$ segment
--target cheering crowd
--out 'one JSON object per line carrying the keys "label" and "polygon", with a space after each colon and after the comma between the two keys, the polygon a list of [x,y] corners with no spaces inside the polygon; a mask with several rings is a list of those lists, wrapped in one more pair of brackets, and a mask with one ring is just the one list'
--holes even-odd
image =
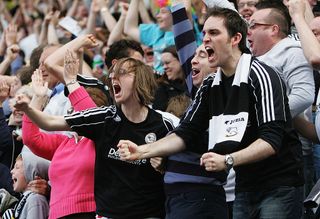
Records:
{"label": "cheering crowd", "polygon": [[[318,92],[320,87],[320,31],[319,6],[316,0],[70,0],[13,0],[0,2],[0,219],[22,218],[105,219],[192,219],[234,219],[260,218],[281,219],[320,218],[318,194],[320,186],[317,182],[320,177],[320,121]],[[311,200],[313,205],[309,206],[305,200]]]}

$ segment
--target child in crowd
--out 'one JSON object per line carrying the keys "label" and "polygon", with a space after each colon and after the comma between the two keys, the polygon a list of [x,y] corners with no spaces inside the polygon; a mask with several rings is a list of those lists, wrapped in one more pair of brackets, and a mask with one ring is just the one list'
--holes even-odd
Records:
{"label": "child in crowd", "polygon": [[3,213],[2,219],[13,219],[17,218],[22,219],[27,219],[36,218],[38,219],[47,218],[49,213],[49,208],[48,203],[45,196],[33,192],[28,188],[28,183],[33,180],[37,176],[42,178],[48,180],[48,172],[49,162],[46,160],[36,156],[29,151],[24,150],[17,158],[14,167],[11,172],[13,183],[13,187],[14,191],[22,194],[21,198],[18,202],[13,209],[9,209]]}

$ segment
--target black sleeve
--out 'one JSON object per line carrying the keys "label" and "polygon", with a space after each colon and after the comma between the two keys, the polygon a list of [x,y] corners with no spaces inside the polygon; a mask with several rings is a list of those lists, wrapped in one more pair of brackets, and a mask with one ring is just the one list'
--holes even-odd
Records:
{"label": "black sleeve", "polygon": [[117,111],[115,106],[111,106],[109,107],[103,107],[93,108],[86,110],[78,112],[76,112],[70,115],[66,115],[65,118],[66,121],[73,131],[77,132],[80,136],[84,136],[94,141],[95,140],[99,139],[105,134],[104,131],[106,129],[106,125],[109,123],[105,122],[110,119],[114,119],[117,116],[116,111]]}
{"label": "black sleeve", "polygon": [[269,143],[277,153],[280,149],[282,145],[282,140],[284,136],[285,122],[283,121],[272,121],[274,122],[265,123],[260,126],[259,126],[258,130],[259,138]]}
{"label": "black sleeve", "polygon": [[203,84],[198,91],[194,100],[189,108],[186,113],[180,124],[173,132],[183,139],[185,143],[188,150],[195,151],[196,149],[192,147],[198,147],[199,138],[202,138],[209,125],[209,114],[208,95],[209,89],[213,80],[213,77],[208,77],[203,83]]}
{"label": "black sleeve", "polygon": [[288,102],[286,95],[285,86],[279,75],[271,68],[268,66],[255,60],[252,64],[252,70],[250,73],[249,80],[251,84],[252,91],[255,99],[255,105],[257,116],[258,125],[274,121],[286,121],[286,105]]}

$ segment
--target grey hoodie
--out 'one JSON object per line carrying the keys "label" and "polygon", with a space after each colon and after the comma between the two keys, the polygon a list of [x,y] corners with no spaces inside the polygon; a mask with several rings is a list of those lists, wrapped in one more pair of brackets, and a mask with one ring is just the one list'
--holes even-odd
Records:
{"label": "grey hoodie", "polygon": [[308,108],[312,105],[314,99],[315,91],[314,80],[313,75],[313,71],[311,67],[304,56],[303,51],[301,47],[300,42],[293,39],[287,37],[283,39],[271,48],[268,52],[261,56],[256,58],[261,61],[274,68],[279,74],[285,83],[288,97],[290,110],[292,117],[294,117],[304,112]]}
{"label": "grey hoodie", "polygon": [[[31,182],[37,175],[43,179],[48,180],[48,170],[50,162],[46,160],[35,155],[30,151],[23,150],[21,154],[22,156],[24,170],[27,183]],[[43,219],[48,218],[49,212],[49,206],[46,197],[40,194],[32,193],[28,197],[24,206],[20,214],[19,219]],[[28,190],[23,193],[24,196],[32,192]]]}

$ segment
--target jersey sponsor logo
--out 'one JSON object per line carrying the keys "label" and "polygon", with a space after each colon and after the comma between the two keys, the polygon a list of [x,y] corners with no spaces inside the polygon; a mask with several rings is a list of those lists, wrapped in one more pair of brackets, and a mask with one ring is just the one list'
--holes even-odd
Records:
{"label": "jersey sponsor logo", "polygon": [[245,121],[243,117],[239,118],[238,118],[231,120],[229,120],[225,121],[225,124],[230,125],[234,124],[233,123]]}
{"label": "jersey sponsor logo", "polygon": [[[113,148],[110,148],[109,152],[108,153],[108,158],[118,160],[120,160],[120,156],[118,152],[119,151]],[[147,163],[147,159],[141,159],[143,160],[127,161],[123,161],[129,163],[136,165],[143,165]]]}
{"label": "jersey sponsor logo", "polygon": [[157,139],[156,134],[154,133],[148,133],[145,137],[145,142],[148,143],[152,143],[156,141]]}

